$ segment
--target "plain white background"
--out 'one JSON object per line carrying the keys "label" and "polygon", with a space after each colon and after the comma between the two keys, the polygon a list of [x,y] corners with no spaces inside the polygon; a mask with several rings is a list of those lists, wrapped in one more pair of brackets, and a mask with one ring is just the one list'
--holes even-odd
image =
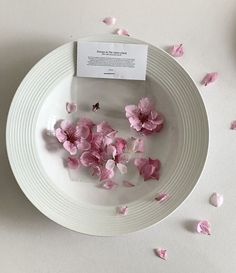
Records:
{"label": "plain white background", "polygon": [[[1,141],[0,150],[0,272],[5,273],[69,272],[92,273],[152,273],[156,272],[169,273],[206,273],[233,273],[236,269],[236,219],[235,214],[236,178],[236,131],[229,130],[231,120],[236,118],[236,0],[178,0],[139,0],[114,1],[102,0],[47,0],[0,0],[0,137]],[[113,238],[99,238],[82,235],[68,230],[52,222],[35,209],[22,193],[15,180],[10,169],[5,148],[5,127],[8,109],[12,98],[19,83],[32,66],[47,53],[62,44],[80,37],[97,34],[109,33],[113,29],[101,23],[102,17],[113,15],[118,18],[117,26],[127,28],[132,36],[144,40],[162,48],[178,42],[184,43],[186,54],[179,61],[198,83],[206,72],[217,71],[221,74],[218,82],[206,88],[198,86],[208,112],[210,127],[210,144],[208,157],[204,170],[197,186],[192,194],[180,208],[165,220],[153,228],[126,236]],[[191,226],[197,219],[209,219],[212,224],[212,236],[202,236],[192,232]],[[220,208],[211,207],[208,201],[210,194],[215,191],[225,194],[225,204]],[[168,248],[169,256],[168,261],[164,261],[155,256],[152,250],[156,247]]]}

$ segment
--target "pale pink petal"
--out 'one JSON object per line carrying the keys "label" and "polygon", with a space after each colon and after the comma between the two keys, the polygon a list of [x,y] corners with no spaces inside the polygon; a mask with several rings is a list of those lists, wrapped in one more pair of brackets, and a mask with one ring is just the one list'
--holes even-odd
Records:
{"label": "pale pink petal", "polygon": [[85,151],[89,150],[91,148],[91,144],[85,139],[81,139],[80,141],[76,141],[76,145],[78,149],[78,150]]}
{"label": "pale pink petal", "polygon": [[121,207],[117,207],[117,210],[118,214],[125,216],[128,214],[128,207],[126,206],[119,206]]}
{"label": "pale pink petal", "polygon": [[100,157],[99,153],[95,152],[96,151],[90,152],[92,151],[86,151],[85,153],[84,151],[80,157],[81,164],[86,167],[95,166],[97,166],[99,163]]}
{"label": "pale pink petal", "polygon": [[114,131],[115,131],[110,125],[108,122],[103,121],[102,123],[101,121],[101,123],[97,125],[97,132],[102,134],[105,135],[106,135]]}
{"label": "pale pink petal", "polygon": [[150,131],[154,130],[155,129],[157,125],[155,124],[151,121],[147,121],[143,123],[142,126],[144,128]]}
{"label": "pale pink petal", "polygon": [[206,74],[202,81],[201,80],[201,84],[207,86],[209,84],[214,82],[218,79],[219,75],[217,72],[214,72]]}
{"label": "pale pink petal", "polygon": [[108,180],[104,182],[101,184],[102,189],[103,188],[109,190],[116,188],[118,185],[117,183],[111,180]]}
{"label": "pale pink petal", "polygon": [[230,129],[232,130],[236,130],[236,120],[232,121]]}
{"label": "pale pink petal", "polygon": [[115,140],[115,144],[113,145],[117,148],[116,149],[117,154],[122,154],[125,150],[127,146],[127,141],[125,139],[121,138],[116,138]]}
{"label": "pale pink petal", "polygon": [[115,161],[111,159],[109,159],[106,163],[105,167],[107,168],[105,169],[112,170],[113,170],[115,166]]}
{"label": "pale pink petal", "polygon": [[155,252],[157,256],[164,260],[167,260],[168,256],[167,254],[167,250],[166,249],[158,248],[154,250],[156,251]]}
{"label": "pale pink petal", "polygon": [[197,232],[205,235],[211,235],[211,228],[210,223],[206,220],[201,220],[203,221],[199,221],[197,225]]}
{"label": "pale pink petal", "polygon": [[104,167],[105,168],[101,168],[100,181],[102,181],[110,179],[114,177],[114,172],[113,170],[109,170]]}
{"label": "pale pink petal", "polygon": [[183,56],[184,52],[183,44],[180,44],[172,46],[170,50],[170,54],[174,57],[179,57]]}
{"label": "pale pink petal", "polygon": [[151,113],[151,112],[154,108],[154,106],[152,102],[149,98],[145,97],[146,98],[143,98],[139,101],[138,106],[138,107],[140,110],[142,114],[147,114]]}
{"label": "pale pink petal", "polygon": [[136,131],[140,131],[142,128],[142,123],[139,119],[138,117],[132,116],[133,117],[129,117],[130,127],[134,128]]}
{"label": "pale pink petal", "polygon": [[80,165],[80,160],[77,158],[72,157],[68,157],[67,162],[67,164],[68,168],[73,169],[77,169],[81,164]]}
{"label": "pale pink petal", "polygon": [[137,158],[134,160],[134,164],[139,170],[140,171],[143,167],[144,165],[148,163],[148,160],[144,158]]}
{"label": "pale pink petal", "polygon": [[100,108],[100,105],[98,101],[97,104],[96,102],[93,106],[92,104],[92,110],[93,112],[97,112]]}
{"label": "pale pink petal", "polygon": [[77,152],[77,147],[72,143],[68,141],[65,141],[63,144],[64,149],[70,153],[71,155],[75,155]]}
{"label": "pale pink petal", "polygon": [[86,126],[91,130],[95,125],[91,119],[87,118],[81,118],[78,123],[79,127],[81,125]]}
{"label": "pale pink petal", "polygon": [[124,179],[123,184],[125,187],[133,187],[136,185],[131,182],[126,180],[125,181]]}
{"label": "pale pink petal", "polygon": [[127,173],[127,166],[121,163],[117,163],[117,167],[119,170],[121,174],[123,174]]}
{"label": "pale pink petal", "polygon": [[224,198],[222,194],[217,193],[213,193],[210,198],[210,202],[213,206],[218,207],[219,207],[223,204],[224,200]]}
{"label": "pale pink petal", "polygon": [[158,194],[155,198],[155,200],[161,203],[165,201],[170,199],[170,195],[165,193],[158,193]]}
{"label": "pale pink petal", "polygon": [[57,128],[55,132],[55,135],[59,142],[63,143],[64,142],[67,140],[67,136],[65,132],[61,128]]}
{"label": "pale pink petal", "polygon": [[66,105],[66,110],[69,114],[77,111],[77,104],[73,102],[67,102]]}
{"label": "pale pink petal", "polygon": [[104,18],[102,22],[109,26],[112,26],[116,24],[117,19],[114,17],[108,17]]}
{"label": "pale pink petal", "polygon": [[144,181],[146,181],[154,178],[153,176],[154,170],[155,172],[155,167],[153,165],[147,164],[141,169],[140,174],[141,175],[142,175],[144,179]]}
{"label": "pale pink petal", "polygon": [[144,151],[144,140],[140,138],[133,138],[133,140],[132,151],[136,153],[140,152],[143,153]]}
{"label": "pale pink petal", "polygon": [[73,123],[67,120],[63,120],[60,125],[61,129],[65,131],[69,130],[73,128],[74,128],[73,124],[71,124]]}
{"label": "pale pink petal", "polygon": [[116,147],[112,145],[108,145],[106,149],[106,151],[108,156],[112,156],[114,159],[117,153],[116,148]]}
{"label": "pale pink petal", "polygon": [[77,136],[85,139],[88,138],[89,134],[90,134],[90,130],[88,126],[84,125],[78,125],[76,128],[76,134]]}
{"label": "pale pink petal", "polygon": [[135,105],[127,105],[125,108],[126,113],[126,117],[128,118],[132,116],[137,116],[139,115],[139,111],[140,111],[138,107]]}
{"label": "pale pink petal", "polygon": [[116,30],[115,33],[115,34],[120,35],[126,36],[130,36],[130,35],[126,29],[120,29],[120,28]]}
{"label": "pale pink petal", "polygon": [[108,145],[112,144],[114,140],[117,133],[117,131],[113,131],[109,133],[105,136],[103,141],[104,145]]}

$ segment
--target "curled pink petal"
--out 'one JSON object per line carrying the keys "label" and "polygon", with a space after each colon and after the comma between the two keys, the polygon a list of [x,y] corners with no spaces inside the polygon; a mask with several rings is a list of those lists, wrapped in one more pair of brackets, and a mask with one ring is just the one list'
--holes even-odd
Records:
{"label": "curled pink petal", "polygon": [[126,180],[125,181],[124,179],[123,184],[125,187],[133,187],[136,185],[131,182]]}
{"label": "curled pink petal", "polygon": [[155,200],[161,203],[169,199],[170,197],[170,195],[165,193],[158,193],[158,194],[155,198]]}
{"label": "curled pink petal", "polygon": [[118,185],[117,183],[111,180],[108,180],[104,182],[101,184],[102,189],[103,188],[109,190],[116,188]]}
{"label": "curled pink petal", "polygon": [[219,207],[223,204],[224,200],[223,195],[218,193],[213,193],[210,198],[210,202],[213,206],[218,207]]}
{"label": "curled pink petal", "polygon": [[113,170],[115,166],[115,161],[111,159],[109,159],[106,163],[105,167],[107,168],[105,169],[112,170]]}
{"label": "curled pink petal", "polygon": [[142,128],[142,123],[138,117],[133,116],[129,118],[130,126],[131,127],[135,129],[136,131],[140,131]]}
{"label": "curled pink petal", "polygon": [[208,220],[201,220],[203,221],[199,221],[197,224],[197,232],[205,235],[211,235],[211,228],[210,224]]}
{"label": "curled pink petal", "polygon": [[232,130],[236,130],[236,120],[232,121],[231,124],[230,129]]}
{"label": "curled pink petal", "polygon": [[73,102],[67,102],[66,105],[66,110],[69,114],[77,111],[77,104]]}
{"label": "curled pink petal", "polygon": [[172,46],[170,50],[170,54],[174,57],[180,57],[184,55],[184,51],[183,44],[180,44]]}
{"label": "curled pink petal", "polygon": [[126,36],[130,36],[129,32],[125,29],[122,29],[120,28],[116,30],[115,33],[115,34],[120,35]]}
{"label": "curled pink petal", "polygon": [[67,140],[67,136],[65,132],[65,131],[60,128],[57,128],[55,132],[55,135],[59,142],[63,143],[64,142]]}
{"label": "curled pink petal", "polygon": [[114,17],[108,17],[104,18],[102,22],[109,26],[112,26],[116,24],[117,19]]}
{"label": "curled pink petal", "polygon": [[164,260],[167,260],[168,256],[167,254],[167,250],[166,249],[158,248],[154,250],[157,256]]}
{"label": "curled pink petal", "polygon": [[218,79],[219,75],[217,72],[214,72],[206,74],[201,82],[201,84],[207,86],[209,84],[214,82]]}
{"label": "curled pink petal", "polygon": [[77,152],[77,147],[75,146],[76,145],[68,141],[65,141],[63,144],[64,149],[70,153],[71,155],[75,155]]}
{"label": "curled pink petal", "polygon": [[119,206],[121,207],[117,207],[117,210],[118,214],[125,216],[128,214],[128,207],[126,206]]}
{"label": "curled pink petal", "polygon": [[119,170],[121,174],[123,174],[127,173],[127,166],[121,163],[117,163],[117,167]]}
{"label": "curled pink petal", "polygon": [[67,164],[68,168],[73,169],[77,169],[81,164],[80,165],[80,160],[78,158],[72,157],[68,157],[67,162]]}

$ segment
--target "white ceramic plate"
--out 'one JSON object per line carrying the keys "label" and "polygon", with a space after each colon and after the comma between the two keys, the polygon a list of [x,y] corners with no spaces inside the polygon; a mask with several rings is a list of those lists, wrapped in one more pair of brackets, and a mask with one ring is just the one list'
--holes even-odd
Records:
{"label": "white ceramic plate", "polygon": [[[208,124],[205,108],[196,86],[191,78],[179,64],[165,52],[149,44],[147,81],[138,81],[112,80],[80,78],[74,77],[76,61],[76,42],[64,45],[51,52],[32,68],[19,87],[14,98],[9,112],[6,135],[8,155],[13,172],[22,190],[32,203],[43,213],[56,222],[70,229],[87,234],[108,236],[124,234],[143,229],[159,222],[177,208],[186,198],[194,187],[203,168],[207,153],[208,143]],[[162,132],[149,138],[146,144],[146,155],[160,159],[162,163],[161,177],[159,181],[153,181],[143,182],[135,171],[130,173],[130,179],[138,185],[132,188],[119,187],[115,190],[109,191],[96,187],[96,181],[82,172],[69,172],[63,165],[63,152],[47,142],[43,135],[44,129],[53,129],[56,120],[69,117],[64,108],[67,101],[77,101],[80,110],[76,115],[89,117],[97,121],[108,120],[125,137],[133,133],[124,114],[124,105],[129,104],[135,104],[143,96],[151,97],[156,103],[157,107],[164,115],[166,119],[166,125]],[[81,39],[85,41],[137,43],[145,43],[132,38],[113,35],[106,35]],[[162,204],[157,203],[154,198],[158,192],[165,192],[171,195],[171,199]],[[127,216],[116,215],[116,206],[124,204],[129,206],[129,212]],[[101,102],[102,108],[98,114],[93,113],[89,108],[97,101]]]}

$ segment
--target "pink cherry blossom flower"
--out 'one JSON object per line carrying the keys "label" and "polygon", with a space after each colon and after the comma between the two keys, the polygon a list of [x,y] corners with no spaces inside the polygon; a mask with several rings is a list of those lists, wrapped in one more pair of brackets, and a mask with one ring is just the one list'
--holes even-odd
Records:
{"label": "pink cherry blossom flower", "polygon": [[81,150],[88,150],[90,147],[90,143],[86,140],[89,134],[89,128],[86,126],[76,126],[71,123],[71,122],[65,120],[61,122],[60,126],[61,127],[56,129],[55,134],[59,142],[63,143],[63,145],[64,149],[70,153],[71,155],[75,155],[76,154],[78,149]]}
{"label": "pink cherry blossom flower", "polygon": [[67,102],[66,105],[66,110],[69,114],[72,113],[76,112],[77,110],[77,104],[73,102]]}
{"label": "pink cherry blossom flower", "polygon": [[164,260],[167,260],[168,256],[167,254],[167,250],[166,249],[158,248],[154,250],[157,256]]}
{"label": "pink cherry blossom flower", "polygon": [[101,184],[101,187],[107,190],[110,190],[116,188],[118,184],[115,182],[111,180],[107,180]]}
{"label": "pink cherry blossom flower", "polygon": [[126,206],[119,206],[121,207],[117,207],[117,210],[118,214],[125,216],[128,214],[128,207]]}
{"label": "pink cherry blossom flower", "polygon": [[68,157],[67,160],[67,164],[68,168],[72,169],[76,169],[80,167],[81,164],[79,159],[74,157]]}
{"label": "pink cherry blossom flower", "polygon": [[153,104],[150,100],[150,99],[146,97],[141,99],[137,106],[135,105],[128,105],[125,107],[126,115],[130,123],[130,126],[136,130],[136,131],[140,132],[145,135],[147,135],[158,132],[163,128],[164,123],[164,119],[162,115],[156,111]]}
{"label": "pink cherry blossom flower", "polygon": [[199,221],[197,224],[197,232],[205,235],[211,235],[211,228],[210,224],[208,220],[201,220],[203,221]]}
{"label": "pink cherry blossom flower", "polygon": [[170,195],[165,193],[159,193],[155,198],[155,200],[161,203],[165,201],[170,199]]}
{"label": "pink cherry blossom flower", "polygon": [[111,16],[112,17],[108,17],[104,18],[102,22],[109,26],[112,26],[116,24],[117,19],[116,18]]}
{"label": "pink cherry blossom flower", "polygon": [[184,51],[183,44],[178,44],[173,46],[172,46],[170,50],[170,54],[174,57],[180,57],[184,55]]}
{"label": "pink cherry blossom flower", "polygon": [[120,35],[126,36],[130,36],[129,32],[125,29],[118,28],[115,32],[115,34]]}
{"label": "pink cherry blossom flower", "polygon": [[126,180],[125,181],[124,179],[123,184],[125,187],[133,187],[136,185],[131,182]]}
{"label": "pink cherry blossom flower", "polygon": [[154,179],[159,180],[159,176],[160,176],[159,172],[161,167],[161,164],[159,160],[157,159],[153,160],[155,159],[147,158],[149,159],[143,158],[136,158],[134,161],[134,165],[138,168],[140,175],[144,177],[144,181],[151,180],[149,179]]}
{"label": "pink cherry blossom flower", "polygon": [[219,75],[217,72],[214,72],[206,74],[201,82],[202,85],[207,86],[209,84],[214,82],[218,79]]}
{"label": "pink cherry blossom flower", "polygon": [[236,120],[232,121],[230,128],[232,130],[236,130]]}
{"label": "pink cherry blossom flower", "polygon": [[213,206],[218,207],[219,207],[223,204],[224,200],[224,198],[222,194],[217,193],[213,193],[210,198],[210,202]]}

